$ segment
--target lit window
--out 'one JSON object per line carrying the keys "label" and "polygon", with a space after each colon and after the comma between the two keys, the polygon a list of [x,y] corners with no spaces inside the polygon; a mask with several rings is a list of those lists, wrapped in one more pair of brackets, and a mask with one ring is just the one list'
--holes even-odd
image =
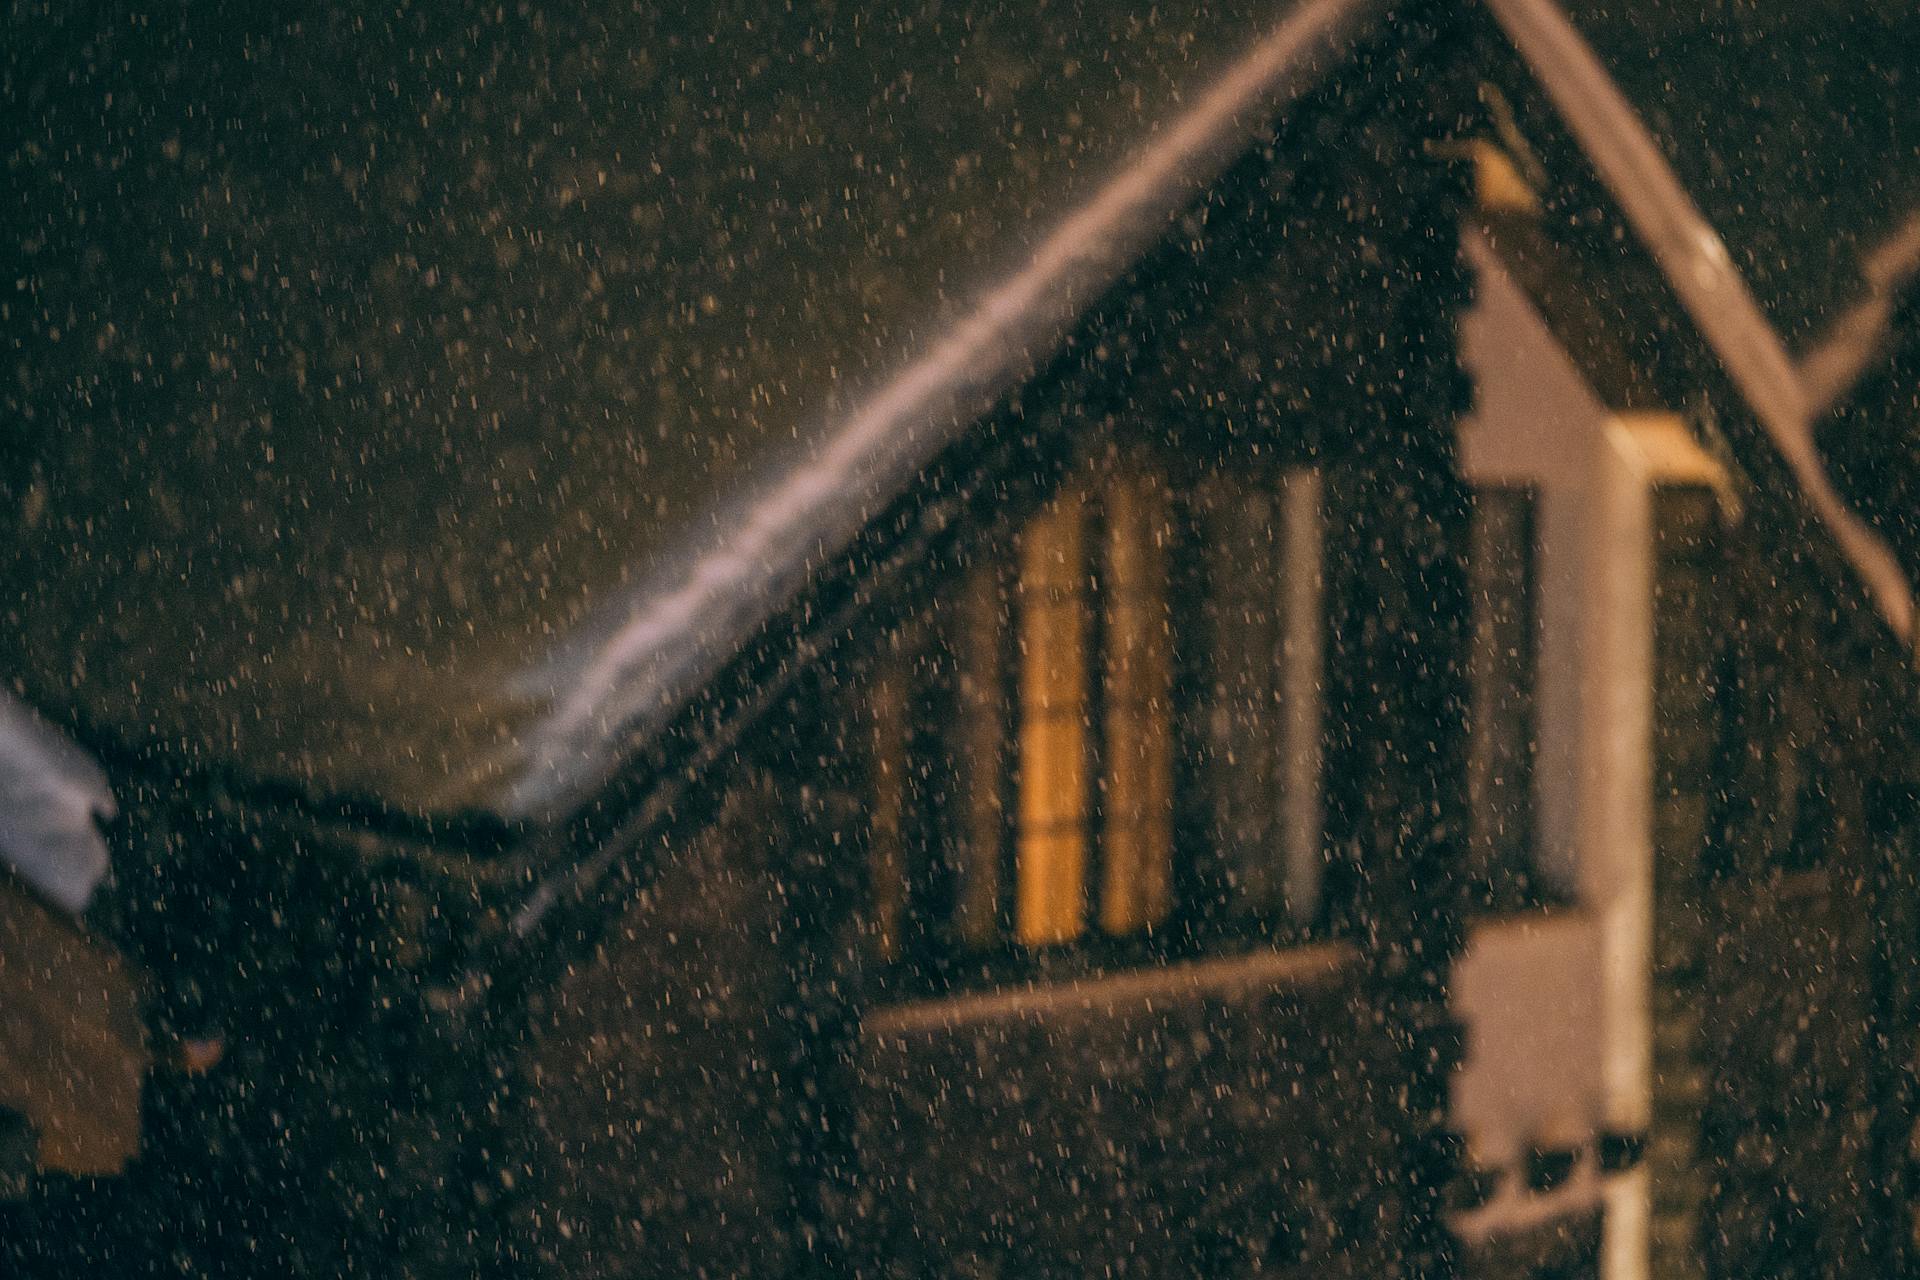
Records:
{"label": "lit window", "polygon": [[1151,475],[1118,473],[1105,488],[1105,532],[1101,582],[1104,607],[1104,644],[1100,925],[1108,934],[1123,935],[1154,927],[1166,918],[1171,908],[1173,848],[1172,648],[1166,596],[1167,500],[1163,486]]}
{"label": "lit window", "polygon": [[1089,803],[1087,756],[1087,565],[1085,559],[1086,502],[1079,490],[1068,490],[1031,521],[1020,534],[1016,596],[1020,660],[1015,930],[1021,944],[1038,945],[1072,940],[1084,930]]}
{"label": "lit window", "polygon": [[1106,938],[1118,944],[1219,925],[1260,935],[1318,924],[1324,847],[1322,812],[1323,500],[1318,474],[1310,469],[1215,478],[1182,493],[1138,453],[1119,453],[1077,478],[1000,545],[982,546],[921,618],[891,633],[872,680],[871,935],[880,958],[1029,951]]}

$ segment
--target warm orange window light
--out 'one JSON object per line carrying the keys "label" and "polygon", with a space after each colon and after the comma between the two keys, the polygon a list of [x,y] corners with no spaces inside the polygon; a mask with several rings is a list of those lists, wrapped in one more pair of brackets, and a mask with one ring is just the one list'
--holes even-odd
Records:
{"label": "warm orange window light", "polygon": [[1085,877],[1088,858],[1087,677],[1087,579],[1084,496],[1076,489],[1061,495],[1026,526],[1019,538],[1017,591],[1019,684],[1015,933],[1021,944],[1044,945],[1077,939],[1085,928]]}
{"label": "warm orange window light", "polygon": [[1154,477],[1124,471],[1114,475],[1106,490],[1106,522],[1102,562],[1105,612],[1102,864],[1099,921],[1108,934],[1130,934],[1165,920],[1171,906],[1173,775],[1170,706],[1172,675],[1171,641],[1166,596],[1167,495]]}

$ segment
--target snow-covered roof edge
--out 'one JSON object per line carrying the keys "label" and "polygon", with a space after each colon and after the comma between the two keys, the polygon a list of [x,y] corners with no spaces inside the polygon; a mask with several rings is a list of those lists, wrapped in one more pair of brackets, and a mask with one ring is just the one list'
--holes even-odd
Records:
{"label": "snow-covered roof edge", "polygon": [[[1910,647],[1914,642],[1914,591],[1891,548],[1842,498],[1814,444],[1814,419],[1822,404],[1839,394],[1833,387],[1810,386],[1805,370],[1794,363],[1781,336],[1760,307],[1717,232],[1682,185],[1642,119],[1555,0],[1485,0],[1489,9],[1508,35],[1680,303],[1789,470],[1803,498],[1853,569],[1863,591],[1893,634]],[[1825,379],[1842,383],[1860,372],[1857,360],[1849,371]]]}
{"label": "snow-covered roof edge", "polygon": [[0,691],[0,861],[49,902],[76,914],[84,910],[108,869],[108,850],[97,822],[111,818],[117,810],[105,776],[95,761],[30,709],[6,693]]}
{"label": "snow-covered roof edge", "polygon": [[869,519],[906,488],[914,476],[1045,359],[1093,303],[1164,235],[1170,220],[1234,161],[1285,106],[1318,83],[1389,8],[1386,0],[1300,0],[1219,77],[969,310],[818,436],[813,448],[766,469],[720,540],[680,559],[632,593],[622,621],[594,644],[560,654],[519,679],[517,695],[547,698],[550,709],[522,735],[521,756],[498,806],[513,817],[554,817],[568,812],[617,769],[632,744],[660,730],[733,655],[745,638],[794,598],[815,568],[846,548]]}

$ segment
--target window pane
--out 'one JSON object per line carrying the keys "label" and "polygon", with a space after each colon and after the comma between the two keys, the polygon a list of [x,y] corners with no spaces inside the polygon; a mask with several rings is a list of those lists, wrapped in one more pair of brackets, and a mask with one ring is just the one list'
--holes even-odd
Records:
{"label": "window pane", "polygon": [[1114,474],[1107,487],[1103,586],[1105,611],[1102,865],[1100,924],[1105,932],[1125,935],[1164,921],[1171,904],[1172,860],[1172,758],[1170,724],[1171,648],[1166,605],[1165,553],[1168,534],[1165,488],[1155,477],[1124,471]]}
{"label": "window pane", "polygon": [[1085,499],[1076,489],[1060,496],[1030,523],[1020,536],[1018,589],[1020,684],[1016,936],[1023,944],[1040,945],[1072,940],[1084,930],[1088,807],[1087,768]]}
{"label": "window pane", "polygon": [[1200,771],[1215,849],[1229,913],[1286,917],[1305,925],[1318,915],[1323,858],[1322,721],[1325,609],[1322,579],[1322,488],[1317,470],[1295,467],[1280,477],[1242,475],[1213,477],[1200,491],[1198,507],[1206,560],[1206,599],[1203,609],[1207,703],[1202,709],[1203,759]]}
{"label": "window pane", "polygon": [[1002,867],[1007,831],[1005,776],[1008,767],[1007,610],[1005,564],[996,556],[980,560],[968,571],[958,591],[957,608],[950,616],[946,642],[956,671],[955,708],[958,723],[953,735],[954,807],[945,831],[954,878],[954,936],[973,949],[990,947],[1002,939]]}
{"label": "window pane", "polygon": [[1214,858],[1231,913],[1264,913],[1278,905],[1282,874],[1274,856],[1278,624],[1274,587],[1278,561],[1274,496],[1258,478],[1219,475],[1208,482],[1200,493],[1201,534],[1206,567],[1204,617],[1206,701],[1200,711],[1204,739],[1201,775],[1207,796]]}

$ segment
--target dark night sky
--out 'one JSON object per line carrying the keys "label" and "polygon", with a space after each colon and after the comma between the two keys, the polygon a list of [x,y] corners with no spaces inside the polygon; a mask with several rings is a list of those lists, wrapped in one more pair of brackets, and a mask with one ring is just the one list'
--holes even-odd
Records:
{"label": "dark night sky", "polygon": [[1577,0],[1567,7],[1654,131],[1690,193],[1727,243],[1735,262],[1791,349],[1810,343],[1860,293],[1859,259],[1920,204],[1920,10],[1896,0],[1846,4],[1792,4],[1766,0],[1660,0],[1628,4]]}

